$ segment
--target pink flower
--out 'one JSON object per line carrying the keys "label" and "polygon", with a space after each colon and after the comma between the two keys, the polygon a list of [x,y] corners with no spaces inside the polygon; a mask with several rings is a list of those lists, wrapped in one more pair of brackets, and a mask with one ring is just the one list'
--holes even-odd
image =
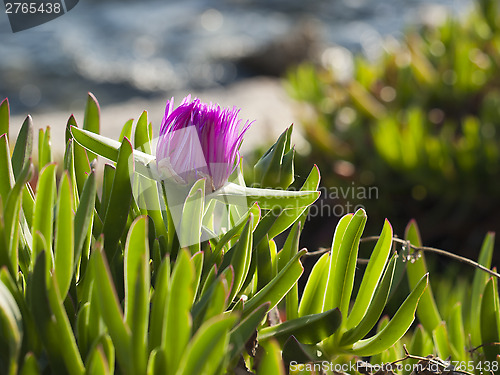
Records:
{"label": "pink flower", "polygon": [[165,114],[160,129],[156,153],[157,166],[161,175],[166,178],[172,178],[177,182],[183,184],[190,184],[201,178],[207,178],[207,186],[214,191],[223,186],[240,161],[239,149],[245,132],[251,124],[248,120],[240,130],[240,126],[242,121],[238,119],[239,109],[235,108],[221,108],[217,105],[203,103],[197,98],[191,101],[191,97],[187,96],[177,108],[173,109],[174,98],[167,102]]}

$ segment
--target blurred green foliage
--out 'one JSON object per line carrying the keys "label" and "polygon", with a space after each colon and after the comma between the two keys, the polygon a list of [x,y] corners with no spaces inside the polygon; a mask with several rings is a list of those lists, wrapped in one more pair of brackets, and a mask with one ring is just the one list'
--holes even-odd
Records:
{"label": "blurred green foliage", "polygon": [[378,199],[360,201],[377,220],[388,217],[397,223],[407,222],[411,218],[418,218],[427,236],[433,240],[454,237],[457,241],[446,246],[464,246],[474,232],[474,249],[480,239],[479,233],[500,227],[497,210],[500,205],[500,5],[499,1],[479,0],[472,13],[463,19],[449,17],[440,25],[427,25],[407,31],[400,40],[388,39],[381,58],[374,62],[360,56],[354,56],[352,77],[342,77],[332,66],[305,64],[288,73],[286,86],[291,97],[297,100],[297,111],[307,139],[311,145],[307,160],[316,162],[323,172],[323,186],[378,186]]}

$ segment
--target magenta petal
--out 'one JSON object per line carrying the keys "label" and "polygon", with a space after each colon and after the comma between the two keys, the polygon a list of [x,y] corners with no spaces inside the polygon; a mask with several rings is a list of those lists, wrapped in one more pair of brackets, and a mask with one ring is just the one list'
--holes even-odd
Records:
{"label": "magenta petal", "polygon": [[248,120],[240,130],[241,120],[238,119],[239,109],[220,108],[218,105],[206,104],[195,98],[191,101],[191,97],[187,96],[177,108],[173,109],[173,98],[167,103],[164,117],[161,124],[159,138],[156,153],[158,169],[165,176],[174,176],[176,181],[183,183],[192,183],[202,177],[207,177],[209,186],[214,190],[221,188],[239,163],[240,158],[238,150],[241,144],[244,134],[251,124]]}

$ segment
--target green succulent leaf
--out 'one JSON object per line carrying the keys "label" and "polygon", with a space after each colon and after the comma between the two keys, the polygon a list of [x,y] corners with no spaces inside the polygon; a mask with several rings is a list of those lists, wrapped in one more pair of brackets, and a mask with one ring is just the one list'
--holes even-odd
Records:
{"label": "green succulent leaf", "polygon": [[498,346],[498,342],[500,342],[500,306],[497,280],[493,278],[490,278],[487,283],[485,288],[481,305],[480,325],[481,329],[481,338],[486,360],[492,363],[498,359],[499,350]]}
{"label": "green succulent leaf", "polygon": [[12,169],[10,153],[8,139],[6,134],[2,134],[0,137],[0,196],[4,202],[6,202],[8,194],[14,184],[14,175]]}
{"label": "green succulent leaf", "polygon": [[348,317],[347,316],[346,328],[350,329],[358,325],[363,318],[370,306],[375,293],[375,290],[380,281],[383,276],[383,272],[387,262],[392,245],[392,238],[393,234],[391,224],[386,220],[379,238],[373,251],[364,274],[362,282],[355,300],[354,304]]}
{"label": "green succulent leaf", "polygon": [[50,127],[47,127],[45,131],[43,129],[39,129],[38,150],[38,162],[40,170],[46,165],[52,162],[52,155],[50,139]]}
{"label": "green succulent leaf", "polygon": [[167,298],[167,309],[165,317],[164,328],[162,340],[162,347],[166,354],[168,373],[174,373],[179,369],[179,365],[190,339],[192,324],[192,318],[190,312],[194,294],[194,276],[195,270],[187,250],[183,250],[178,255],[175,266],[173,270],[169,286]]}
{"label": "green succulent leaf", "polygon": [[21,313],[14,298],[11,294],[8,288],[4,285],[3,281],[0,281],[0,324],[3,333],[0,339],[0,347],[7,348],[7,352],[0,354],[1,359],[3,356],[2,364],[8,368],[2,368],[6,373],[14,375],[17,373],[17,359],[20,353],[23,334],[23,322]]}
{"label": "green succulent leaf", "polygon": [[151,308],[151,319],[149,335],[149,350],[157,349],[161,346],[164,329],[165,317],[169,284],[170,280],[170,261],[168,257],[166,257],[160,266],[156,276]]}
{"label": "green succulent leaf", "polygon": [[203,374],[211,375],[215,374],[220,364],[226,359],[227,347],[229,340],[229,330],[234,325],[236,317],[229,315],[219,315],[205,322],[200,328],[189,343],[186,349],[182,351],[183,355],[178,371],[175,373],[178,375]]}
{"label": "green succulent leaf", "polygon": [[294,181],[293,164],[293,159],[294,151],[291,147],[291,135],[293,128],[293,124],[283,132],[275,143],[262,157],[255,165],[254,168],[255,180],[260,186],[268,188],[280,188],[285,189]]}
{"label": "green succulent leaf", "polygon": [[275,341],[271,340],[262,344],[265,352],[264,352],[262,360],[259,365],[257,375],[265,375],[269,374],[284,375],[286,374],[285,369],[283,363],[281,359],[281,353],[280,346]]}
{"label": "green succulent leaf", "polygon": [[[326,253],[321,256],[321,257],[315,264],[310,274],[303,292],[298,311],[298,315],[302,317],[323,312],[324,306],[326,286],[329,275],[329,267],[330,255]],[[298,337],[299,341],[302,340]]]}
{"label": "green succulent leaf", "polygon": [[457,360],[461,361],[465,361],[468,359],[466,350],[466,339],[464,329],[462,313],[462,305],[459,301],[453,307],[451,311],[450,316],[448,320],[449,333],[449,337],[451,344],[455,349],[458,356]]}
{"label": "green succulent leaf", "polygon": [[181,246],[189,246],[193,254],[201,250],[200,244],[200,240],[202,232],[202,223],[205,206],[205,179],[200,179],[193,185],[188,194],[182,208],[180,227],[177,233]]}
{"label": "green succulent leaf", "polygon": [[418,302],[428,283],[428,276],[426,273],[397,311],[393,317],[385,327],[372,337],[367,339],[361,340],[352,345],[352,353],[356,355],[367,356],[379,353],[393,345],[404,335],[411,325],[415,317],[415,313]]}
{"label": "green succulent leaf", "polygon": [[129,327],[125,322],[109,268],[102,247],[102,240],[101,239],[96,244],[93,250],[92,255],[96,287],[93,290],[97,297],[100,313],[108,329],[109,334],[112,339],[115,346],[118,361],[123,371],[129,373],[133,373],[134,365],[134,356],[132,352],[132,335]]}
{"label": "green succulent leaf", "polygon": [[31,156],[33,144],[33,125],[31,116],[27,116],[18,134],[12,156],[12,167],[14,175],[16,179],[26,164],[29,163]]}
{"label": "green succulent leaf", "polygon": [[355,326],[345,332],[342,336],[340,343],[341,346],[352,344],[366,336],[376,324],[382,314],[388,300],[394,275],[396,264],[396,259],[394,255],[388,265],[369,305],[361,321]]}
{"label": "green succulent leaf", "polygon": [[122,142],[124,138],[130,139],[131,141],[132,137],[133,119],[131,119],[127,121],[122,128],[120,135],[118,139],[119,142]]}
{"label": "green succulent leaf", "polygon": [[230,302],[236,296],[242,287],[249,271],[252,257],[252,240],[253,238],[251,230],[253,226],[253,215],[250,215],[248,219],[247,223],[243,229],[239,240],[236,244],[225,256],[230,256],[230,263],[233,267],[234,271],[234,284],[230,296]]}
{"label": "green succulent leaf", "polygon": [[[441,322],[441,318],[431,289],[429,286],[424,293],[417,309],[417,316],[424,327],[430,334]],[[411,289],[415,288],[415,287],[419,281],[427,271],[424,254],[420,254],[420,258],[416,259],[415,262],[407,262],[407,272],[409,284]],[[422,246],[419,230],[415,221],[411,221],[408,225],[405,231],[405,239],[415,246]]]}
{"label": "green succulent leaf", "polygon": [[347,316],[353,286],[359,243],[367,218],[366,213],[363,209],[359,209],[352,217],[347,225],[338,250],[338,254],[332,253],[332,257],[331,261],[335,263],[335,273],[330,275],[333,279],[333,285],[336,285],[338,290],[334,295],[333,300],[333,306],[339,307],[343,316]]}
{"label": "green succulent leaf", "polygon": [[80,201],[74,217],[74,264],[76,268],[79,263],[80,258],[85,244],[90,247],[91,230],[94,213],[94,208],[97,188],[97,184],[95,176],[95,172],[91,172],[84,184],[82,192],[81,191]]}
{"label": "green succulent leaf", "polygon": [[270,310],[279,303],[298,280],[303,272],[303,268],[299,260],[307,251],[304,249],[297,253],[279,273],[271,281],[244,304],[243,315],[248,316],[256,307],[270,301]]}
{"label": "green succulent leaf", "polygon": [[[53,209],[56,192],[56,164],[49,164],[41,170],[38,182],[33,217],[33,224],[32,233],[39,232],[49,247],[46,248],[49,258],[52,259],[52,240],[51,242],[53,231]],[[33,267],[37,256],[43,250],[38,242],[34,240],[33,245],[32,263]],[[52,268],[52,264],[48,264],[48,268]]]}
{"label": "green succulent leaf", "polygon": [[260,325],[265,317],[267,312],[269,309],[269,303],[266,303],[256,308],[253,312],[252,312],[244,319],[235,326],[230,332],[230,339],[229,341],[231,345],[230,358],[233,359],[242,352],[245,347],[245,345],[257,331],[258,326]]}
{"label": "green succulent leaf", "polygon": [[0,135],[6,134],[7,142],[9,139],[9,129],[10,113],[9,102],[7,98],[4,98],[0,104]]}
{"label": "green succulent leaf", "polygon": [[451,357],[455,359],[457,358],[451,345],[450,341],[447,327],[446,322],[443,321],[436,327],[432,333],[433,339],[437,353],[440,358],[447,358]]}
{"label": "green succulent leaf", "polygon": [[132,197],[131,179],[130,176],[133,171],[133,165],[128,164],[133,160],[130,157],[132,153],[132,146],[128,140],[124,139],[119,152],[116,170],[104,219],[103,228],[106,254],[109,260],[111,260],[119,240],[125,231]]}
{"label": "green succulent leaf", "polygon": [[[85,110],[84,119],[83,129],[87,130],[94,133],[100,133],[100,108],[97,100],[93,94],[89,92],[88,94],[86,106]],[[97,156],[93,153],[89,153],[89,159],[90,161],[94,160]]]}
{"label": "green succulent leaf", "polygon": [[143,111],[137,122],[135,131],[134,140],[134,145],[135,149],[147,154],[152,154],[152,147],[151,143],[152,139],[152,130],[151,123],[148,123],[148,115],[147,111]]}
{"label": "green succulent leaf", "polygon": [[340,326],[342,317],[338,308],[321,313],[302,316],[300,318],[289,320],[279,324],[259,330],[258,337],[259,341],[267,340],[273,338],[282,344],[293,335],[299,342],[306,344],[316,344],[335,333]]}
{"label": "green succulent leaf", "polygon": [[71,193],[71,188],[68,174],[64,172],[59,187],[59,194],[57,203],[55,229],[55,242],[54,246],[55,258],[55,274],[61,295],[64,299],[70,287],[71,281],[73,277],[74,265],[74,217],[72,207],[73,199]]}
{"label": "green succulent leaf", "polygon": [[243,186],[232,183],[228,183],[207,197],[213,198],[227,202],[239,202],[238,197],[246,197],[248,206],[250,206],[254,203],[257,202],[261,209],[291,209],[304,208],[312,204],[319,196],[321,192],[315,191],[298,191],[280,190],[253,188]]}
{"label": "green succulent leaf", "polygon": [[30,352],[24,357],[24,361],[20,372],[18,373],[21,375],[40,375],[41,373],[37,360],[34,354]]}
{"label": "green succulent leaf", "polygon": [[[303,224],[308,212],[308,207],[300,207],[286,210],[281,213],[271,227],[268,232],[269,237],[273,238],[287,229],[294,223],[299,219]],[[314,165],[306,180],[299,191],[315,191],[318,189],[320,180],[320,175],[318,167]]]}
{"label": "green succulent leaf", "polygon": [[127,240],[125,245],[124,262],[125,294],[125,322],[131,328],[132,336],[132,344],[134,348],[135,372],[142,373],[146,371],[147,363],[147,336],[149,317],[149,296],[150,282],[148,229],[147,224],[147,217],[139,216],[132,224],[128,233]]}
{"label": "green succulent leaf", "polygon": [[330,259],[329,272],[330,276],[327,283],[326,289],[325,302],[324,306],[325,310],[329,310],[339,306],[339,302],[340,298],[338,284],[335,284],[335,275],[337,268],[337,259],[339,255],[339,251],[346,230],[354,214],[347,214],[342,217],[339,221],[336,227],[333,238],[330,252],[331,254]]}
{"label": "green succulent leaf", "polygon": [[[483,271],[479,269],[476,269],[474,275],[472,286],[470,317],[470,329],[472,345],[475,347],[481,345],[481,330],[480,326],[481,306],[481,302],[483,297],[484,289],[488,281],[488,275]],[[490,269],[494,250],[495,233],[489,232],[484,238],[479,255],[478,263]]]}
{"label": "green succulent leaf", "polygon": [[[72,126],[71,127],[71,134],[78,143],[80,145],[90,151],[92,151],[99,155],[112,161],[117,162],[120,148],[123,142],[122,143],[89,131]],[[156,168],[155,157],[137,150],[133,151],[133,158],[136,163],[138,163],[136,171],[146,177],[159,180]]]}

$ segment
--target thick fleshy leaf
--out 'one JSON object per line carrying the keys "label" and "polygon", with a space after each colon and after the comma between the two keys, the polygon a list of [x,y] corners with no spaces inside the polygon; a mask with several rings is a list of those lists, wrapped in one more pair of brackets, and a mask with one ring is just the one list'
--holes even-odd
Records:
{"label": "thick fleshy leaf", "polygon": [[385,327],[372,337],[367,339],[356,342],[352,347],[353,354],[363,356],[367,356],[379,353],[393,345],[405,334],[413,322],[418,302],[421,296],[428,284],[428,276],[426,273],[414,289],[402,304],[393,317]]}
{"label": "thick fleshy leaf", "polygon": [[180,227],[177,231],[177,235],[179,239],[181,247],[190,246],[192,253],[200,252],[200,241],[202,229],[202,223],[205,204],[205,179],[200,179],[191,188],[182,208],[181,220]]}
{"label": "thick fleshy leaf", "polygon": [[261,158],[254,166],[254,173],[256,181],[260,186],[268,188],[280,188],[285,189],[294,181],[293,164],[293,157],[294,151],[291,147],[291,136],[293,128],[293,124],[283,132],[275,143]]}
{"label": "thick fleshy leaf", "polygon": [[[290,209],[283,211],[276,220],[273,224],[268,233],[269,237],[273,238],[284,231],[288,228],[294,223],[298,220],[304,222],[308,212],[308,207],[299,207],[301,208]],[[314,165],[306,180],[299,191],[315,191],[318,189],[320,180],[320,173],[318,167]]]}
{"label": "thick fleshy leaf", "polygon": [[[72,126],[71,129],[71,134],[79,144],[88,150],[92,151],[105,158],[117,162],[121,143],[106,137]],[[136,170],[136,172],[140,173],[146,177],[159,180],[156,168],[155,157],[151,155],[135,150],[133,153],[133,160],[138,163]]]}
{"label": "thick fleshy leaf", "polygon": [[92,254],[96,287],[92,289],[98,298],[99,308],[102,318],[108,329],[109,334],[112,339],[115,346],[118,361],[122,370],[127,373],[133,373],[134,366],[132,342],[132,335],[129,327],[125,324],[119,301],[114,286],[112,277],[102,247],[102,240],[95,244]]}
{"label": "thick fleshy leaf", "polygon": [[50,284],[47,294],[51,309],[54,315],[55,325],[54,329],[57,340],[57,345],[51,344],[57,347],[57,350],[61,352],[61,356],[63,359],[69,374],[74,375],[80,375],[84,373],[84,365],[69,321],[57,283],[55,276],[50,276],[49,279]]}
{"label": "thick fleshy leaf", "polygon": [[148,123],[148,115],[147,111],[144,111],[139,118],[137,122],[135,131],[134,140],[134,148],[147,154],[152,154],[151,139],[152,141],[152,130],[151,123]]}
{"label": "thick fleshy leaf", "polygon": [[124,138],[130,139],[131,141],[132,137],[133,119],[131,119],[127,121],[122,128],[120,135],[118,139],[119,142],[122,142]]}
{"label": "thick fleshy leaf", "polygon": [[19,374],[22,375],[40,375],[41,373],[37,360],[34,354],[30,352],[29,351],[24,358],[24,362],[23,363],[22,368]]}
{"label": "thick fleshy leaf", "polygon": [[333,303],[334,307],[339,307],[343,316],[347,316],[353,285],[359,245],[359,241],[363,231],[367,218],[366,213],[363,209],[359,209],[352,217],[346,228],[337,254],[332,251],[332,257],[331,262],[336,262],[334,275],[330,274],[333,284],[337,286],[337,291],[333,297]]}
{"label": "thick fleshy leaf", "polygon": [[321,193],[317,191],[300,191],[280,190],[253,188],[241,186],[233,183],[228,183],[207,197],[213,198],[227,202],[240,202],[239,197],[246,197],[248,206],[252,205],[256,201],[262,209],[293,209],[304,208],[315,202]]}
{"label": "thick fleshy leaf", "polygon": [[287,364],[291,364],[290,370],[299,370],[291,363],[300,364],[313,362],[317,362],[322,359],[327,359],[323,355],[320,349],[319,345],[313,344],[303,344],[299,342],[296,338],[292,336],[285,342],[282,348],[282,355],[283,359]]}
{"label": "thick fleshy leaf", "polygon": [[257,265],[256,267],[257,279],[257,289],[260,290],[266,285],[275,277],[277,273],[273,266],[273,261],[271,256],[271,252],[268,236],[264,237],[255,248],[255,252]]}
{"label": "thick fleshy leaf", "polygon": [[[480,325],[481,305],[484,289],[488,281],[488,275],[483,271],[479,269],[476,269],[474,275],[472,287],[470,317],[470,326],[471,342],[474,347],[481,345],[481,330]],[[478,260],[478,263],[490,269],[494,250],[495,233],[489,232],[485,237],[483,241]]]}
{"label": "thick fleshy leaf", "polygon": [[484,353],[486,357],[486,360],[493,364],[498,358],[500,351],[498,347],[498,342],[500,342],[500,306],[497,281],[496,279],[490,278],[487,283],[485,288],[481,306],[480,324],[481,330],[481,337]]}
{"label": "thick fleshy leaf", "polygon": [[[223,247],[229,244],[234,244],[241,234],[243,229],[247,223],[250,215],[252,214],[254,217],[253,223],[252,232],[255,230],[258,223],[260,219],[261,213],[260,207],[256,204],[253,204],[241,218],[238,222],[233,225],[231,229],[226,232],[217,243],[213,252],[214,256],[218,257]],[[214,263],[219,263],[218,261]]]}
{"label": "thick fleshy leaf", "polygon": [[213,289],[210,294],[210,297],[206,306],[202,319],[197,319],[193,325],[195,330],[201,326],[202,322],[206,321],[218,315],[222,314],[226,310],[228,303],[229,290],[229,286],[225,278],[218,278]]}
{"label": "thick fleshy leaf", "polygon": [[111,260],[116,248],[118,242],[125,230],[130,206],[132,198],[132,193],[130,175],[133,171],[133,165],[130,165],[132,150],[132,146],[128,140],[124,139],[119,152],[115,176],[114,178],[108,205],[105,216],[103,229],[105,245],[105,250],[109,260]]}
{"label": "thick fleshy leaf", "polygon": [[[234,284],[230,296],[230,302],[237,295],[243,285],[249,271],[252,255],[252,236],[251,229],[253,225],[253,215],[250,215],[246,224],[242,232],[239,240],[236,244],[225,256],[230,259],[230,263],[233,267],[234,271]],[[224,261],[222,266],[224,268]]]}
{"label": "thick fleshy leaf", "polygon": [[53,372],[67,373],[67,369],[61,351],[60,343],[56,326],[56,322],[51,308],[51,304],[49,300],[47,282],[46,257],[43,251],[37,257],[34,268],[29,281],[27,293],[29,300],[29,307],[33,314],[33,318],[37,331],[46,350],[50,365]]}
{"label": "thick fleshy leaf", "polygon": [[[424,328],[431,334],[436,327],[441,323],[441,318],[431,289],[429,286],[424,293],[417,309],[417,315]],[[420,254],[420,257],[413,262],[407,262],[407,274],[410,288],[413,289],[427,271],[424,254]],[[412,220],[408,225],[405,231],[405,239],[415,246],[422,246],[419,231],[415,221]]]}
{"label": "thick fleshy leaf", "polygon": [[[93,94],[89,92],[88,94],[86,106],[85,110],[84,119],[83,129],[87,130],[94,133],[100,133],[100,108],[97,100]],[[91,161],[95,159],[96,155],[92,153],[89,153],[89,160]]]}
{"label": "thick fleshy leaf", "polygon": [[79,196],[78,185],[76,177],[74,157],[74,146],[75,148],[74,140],[70,138],[66,144],[66,148],[64,156],[63,165],[63,169],[68,172],[70,178],[70,182],[72,187],[73,203],[73,209],[75,212],[79,204]]}
{"label": "thick fleshy leaf", "polygon": [[339,306],[339,302],[340,298],[338,289],[338,285],[334,281],[336,270],[336,262],[343,237],[347,227],[353,216],[353,214],[349,214],[342,217],[339,221],[336,227],[333,238],[331,247],[330,266],[330,271],[329,269],[330,276],[327,285],[326,289],[325,304],[325,310],[329,310]]}
{"label": "thick fleshy leaf", "polygon": [[467,356],[466,338],[465,335],[462,314],[462,305],[459,301],[452,309],[448,320],[449,334],[450,341],[452,345],[455,349],[458,355],[457,360],[462,361],[466,361],[468,357]]}
{"label": "thick fleshy leaf", "polygon": [[229,301],[229,292],[232,290],[234,282],[234,271],[231,265],[222,271],[215,280],[216,268],[214,265],[211,270],[201,293],[201,296],[194,305],[192,309],[192,315],[194,319],[193,329],[197,329],[205,319],[204,318],[209,307],[213,309],[217,302],[213,302],[212,299],[219,299],[222,290],[226,292],[225,301],[226,308]]}
{"label": "thick fleshy leaf", "polygon": [[21,314],[15,300],[6,286],[0,280],[0,324],[2,328],[2,334],[0,338],[0,346],[8,350],[0,354],[0,358],[3,358],[2,365],[8,367],[3,369],[8,374],[17,374],[17,359],[20,353],[23,334],[23,323]]}
{"label": "thick fleshy leaf", "polygon": [[219,315],[207,321],[202,325],[193,338],[186,349],[182,351],[183,357],[176,375],[204,374],[211,375],[216,373],[218,366],[226,359],[227,353],[227,347],[229,340],[229,330],[234,324],[236,317],[229,315]]}
{"label": "thick fleshy leaf", "polygon": [[161,350],[155,349],[151,351],[148,363],[147,375],[158,375],[167,374],[166,358],[165,353]]}
{"label": "thick fleshy leaf", "polygon": [[90,353],[86,373],[86,374],[91,375],[109,375],[109,370],[106,359],[103,352],[100,350],[95,349]]}
{"label": "thick fleshy leaf", "polygon": [[382,314],[388,300],[394,275],[394,271],[396,266],[396,259],[394,256],[390,261],[370,303],[362,319],[358,324],[347,331],[343,334],[339,345],[346,345],[351,344],[363,338],[376,324]]}
{"label": "thick fleshy leaf", "polygon": [[7,135],[3,134],[0,137],[0,196],[4,202],[6,202],[8,193],[14,184],[14,176],[11,163],[10,152]]}
{"label": "thick fleshy leaf", "polygon": [[[420,323],[413,331],[412,339],[408,348],[409,353],[416,356],[425,357],[430,354],[434,352],[434,345],[431,338]],[[414,368],[418,361],[417,359],[413,359],[409,358],[408,361],[410,368]],[[411,373],[411,371],[405,371],[404,374],[406,375]]]}
{"label": "thick fleshy leaf", "polygon": [[277,375],[285,375],[286,373],[283,363],[281,359],[281,353],[280,346],[275,342],[271,340],[263,344],[264,351],[263,357],[259,365],[257,375],[266,375],[270,374]]}
{"label": "thick fleshy leaf", "polygon": [[[298,311],[298,315],[302,317],[314,314],[323,313],[326,287],[329,275],[329,266],[330,254],[326,253],[321,256],[321,257],[315,264],[310,274],[303,292]],[[300,338],[296,336],[298,340],[302,342]]]}
{"label": "thick fleshy leaf", "polygon": [[135,371],[138,373],[145,373],[147,365],[147,336],[149,317],[149,292],[150,286],[149,251],[149,247],[147,223],[147,217],[141,216],[136,219],[132,224],[129,230],[125,246],[124,263],[125,293],[125,322],[131,328],[132,336],[132,344],[134,348],[134,357]]}
{"label": "thick fleshy leaf", "polygon": [[[271,258],[270,266],[272,267],[272,272],[273,278],[284,266],[284,259],[287,258],[287,262],[291,260],[295,254],[297,254],[299,250],[299,240],[302,227],[302,221],[296,221],[289,233],[282,250],[277,254],[272,249],[272,244],[277,244],[273,241],[269,241],[269,254]],[[285,299],[286,313],[286,318],[289,320],[294,319],[299,317],[299,288],[298,284],[295,284],[286,295]]]}
{"label": "thick fleshy leaf", "polygon": [[9,102],[7,98],[4,98],[0,104],[0,136],[4,134],[6,134],[7,142],[9,139],[9,127],[10,115]]}
{"label": "thick fleshy leaf", "polygon": [[170,261],[168,257],[166,257],[159,268],[155,281],[154,292],[152,299],[151,312],[151,319],[149,335],[149,347],[150,351],[161,346],[164,329],[165,316],[169,283],[170,279]]}
{"label": "thick fleshy leaf", "polygon": [[[49,248],[46,249],[52,257],[52,241],[51,241],[53,233],[52,227],[53,223],[53,210],[56,191],[56,179],[55,173],[56,164],[49,164],[41,170],[37,186],[37,192],[35,201],[35,205],[33,217],[33,224],[32,233],[40,232],[40,233],[48,244]],[[33,267],[37,256],[43,250],[37,245],[38,241],[34,241],[33,246],[32,263]],[[52,268],[51,264],[47,265]]]}
{"label": "thick fleshy leaf", "polygon": [[33,144],[33,125],[31,116],[27,116],[18,134],[12,156],[12,167],[15,178],[18,176],[31,157],[32,150]]}
{"label": "thick fleshy leaf", "polygon": [[178,255],[175,266],[172,273],[167,299],[167,308],[162,341],[162,347],[166,354],[167,362],[167,366],[169,373],[175,373],[179,367],[179,364],[188,344],[191,334],[192,320],[190,312],[194,294],[194,267],[190,260],[190,256],[186,250],[182,250]]}
{"label": "thick fleshy leaf", "polygon": [[[10,240],[4,242],[7,244],[7,257],[10,258],[9,269],[12,276],[16,279],[19,262],[19,254],[18,254],[20,234],[28,248],[31,241],[31,233],[28,227],[25,216],[21,213],[21,204],[22,194],[26,187],[26,182],[31,178],[31,174],[33,167],[31,163],[27,163],[19,175],[13,187],[10,191],[4,204],[4,212],[5,238]],[[26,263],[30,260],[26,259]]]}
{"label": "thick fleshy leaf", "polygon": [[446,322],[443,321],[436,327],[432,333],[433,340],[438,357],[443,358],[447,358],[452,357],[453,359],[458,358],[454,354],[450,343],[448,331],[447,327]]}
{"label": "thick fleshy leaf", "polygon": [[269,309],[269,304],[267,303],[262,305],[257,308],[250,314],[233,328],[230,332],[230,339],[231,349],[230,356],[232,360],[238,355],[240,355],[245,346],[247,342],[257,331],[258,326],[260,325]]}
{"label": "thick fleshy leaf", "polygon": [[282,344],[293,336],[300,342],[306,344],[316,344],[335,333],[340,326],[342,317],[338,308],[321,313],[302,316],[300,318],[289,320],[279,324],[259,330],[258,337],[258,341],[266,340],[272,338],[276,339]]}
{"label": "thick fleshy leaf", "polygon": [[80,198],[80,202],[75,214],[74,221],[74,262],[75,268],[79,263],[79,261],[85,242],[90,246],[91,226],[94,213],[94,208],[97,186],[95,178],[95,172],[92,172],[88,177],[84,184]]}
{"label": "thick fleshy leaf", "polygon": [[308,250],[303,249],[296,254],[290,261],[277,275],[274,279],[245,303],[243,311],[244,316],[248,316],[255,308],[267,302],[270,302],[270,310],[279,303],[298,280],[303,272],[303,268],[299,260],[301,256],[305,254]]}
{"label": "thick fleshy leaf", "polygon": [[72,201],[71,188],[68,174],[64,172],[59,187],[59,193],[56,211],[55,234],[54,248],[55,254],[55,274],[61,296],[64,300],[69,289],[74,269],[74,217],[72,209]]}
{"label": "thick fleshy leaf", "polygon": [[38,150],[38,160],[39,168],[42,169],[46,165],[50,164],[52,161],[52,155],[50,137],[50,128],[48,125],[46,129],[47,130],[39,129]]}
{"label": "thick fleshy leaf", "polygon": [[383,275],[384,268],[386,265],[389,254],[391,249],[393,232],[390,223],[386,220],[379,238],[373,251],[364,274],[362,282],[356,297],[355,302],[348,317],[347,316],[346,328],[350,329],[358,325],[363,318],[366,312],[369,308],[377,286]]}

